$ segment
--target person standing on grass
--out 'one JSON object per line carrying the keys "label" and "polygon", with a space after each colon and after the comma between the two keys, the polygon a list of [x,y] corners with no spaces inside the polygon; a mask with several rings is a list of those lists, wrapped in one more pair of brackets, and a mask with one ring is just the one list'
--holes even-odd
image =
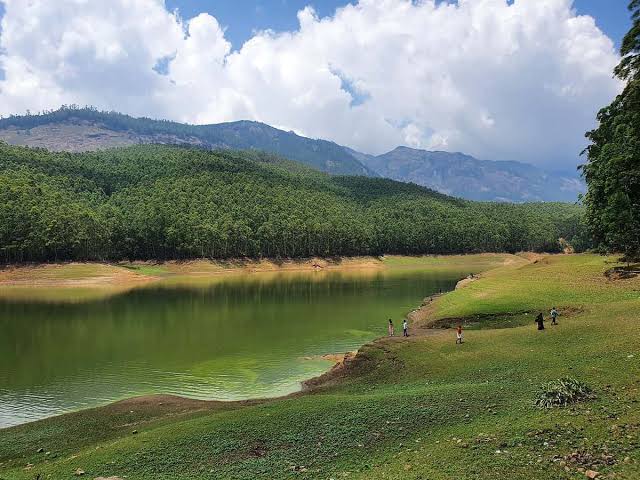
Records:
{"label": "person standing on grass", "polygon": [[557,309],[555,308],[557,307],[553,307],[550,313],[552,320],[551,325],[558,325],[557,320],[558,314],[559,314]]}
{"label": "person standing on grass", "polygon": [[403,324],[403,335],[404,337],[408,337],[408,324],[407,319],[404,319]]}
{"label": "person standing on grass", "polygon": [[537,329],[540,330],[544,330],[544,318],[542,313],[539,313],[535,320],[538,326]]}
{"label": "person standing on grass", "polygon": [[388,321],[388,333],[389,337],[393,337],[394,335],[394,326],[391,318]]}
{"label": "person standing on grass", "polygon": [[461,344],[463,343],[463,339],[462,326],[460,325],[458,325],[456,332],[456,344]]}

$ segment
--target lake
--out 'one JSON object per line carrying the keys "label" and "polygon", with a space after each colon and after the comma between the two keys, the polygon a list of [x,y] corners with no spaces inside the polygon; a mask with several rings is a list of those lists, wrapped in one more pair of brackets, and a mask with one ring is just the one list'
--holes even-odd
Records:
{"label": "lake", "polygon": [[403,317],[428,295],[452,289],[463,273],[398,270],[385,271],[309,272],[232,275],[203,281],[159,282],[100,300],[64,299],[45,302],[27,297],[0,300],[0,428],[70,411],[104,404],[127,397],[157,393],[175,394],[200,399],[234,400],[284,395],[299,390],[302,381],[326,371],[332,363],[321,358],[323,354],[351,351],[386,332],[387,318],[393,318],[399,332]]}

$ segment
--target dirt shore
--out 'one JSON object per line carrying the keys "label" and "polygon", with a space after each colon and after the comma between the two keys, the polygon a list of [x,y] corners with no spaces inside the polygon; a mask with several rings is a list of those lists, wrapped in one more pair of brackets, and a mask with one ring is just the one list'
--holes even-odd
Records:
{"label": "dirt shore", "polygon": [[50,264],[24,265],[10,265],[0,269],[0,286],[93,287],[123,286],[151,282],[170,277],[197,277],[219,275],[234,273],[251,273],[289,271],[312,271],[366,269],[383,269],[385,263],[378,257],[356,257],[355,258],[287,260],[283,261],[265,260],[243,260],[213,261],[205,260],[156,262],[86,263],[77,262]]}

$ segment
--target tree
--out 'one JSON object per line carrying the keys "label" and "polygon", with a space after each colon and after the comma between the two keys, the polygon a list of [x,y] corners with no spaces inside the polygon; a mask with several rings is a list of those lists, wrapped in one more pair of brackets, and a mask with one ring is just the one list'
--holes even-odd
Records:
{"label": "tree", "polygon": [[571,242],[578,234],[583,208],[567,204],[511,204],[467,202],[449,197],[419,186],[386,179],[330,176],[271,156],[265,163],[257,152],[211,151],[155,145],[144,145],[90,153],[58,153],[0,144],[0,263],[32,261],[213,258],[246,257],[298,257],[384,254],[463,253],[486,251],[557,250],[560,236]]}
{"label": "tree", "polygon": [[586,134],[591,143],[586,149],[587,163],[581,167],[589,189],[583,199],[587,209],[586,219],[596,242],[603,250],[623,252],[627,258],[637,258],[640,254],[640,0],[632,0],[629,5],[633,24],[623,40],[620,51],[622,59],[614,71],[615,75],[626,83],[622,93],[608,106],[602,109],[598,115],[599,126]]}

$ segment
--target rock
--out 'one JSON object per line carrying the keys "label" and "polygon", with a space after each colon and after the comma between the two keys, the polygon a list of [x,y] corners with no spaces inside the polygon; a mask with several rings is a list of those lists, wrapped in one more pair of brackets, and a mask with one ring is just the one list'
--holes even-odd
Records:
{"label": "rock", "polygon": [[85,471],[79,468],[74,472],[75,477],[76,476],[81,476],[85,474]]}
{"label": "rock", "polygon": [[133,430],[132,433],[133,435],[134,433],[134,435],[138,433],[138,431],[137,430]]}
{"label": "rock", "polygon": [[42,447],[38,449],[37,452],[38,453],[43,453],[44,451],[44,447],[43,449]]}
{"label": "rock", "polygon": [[624,461],[625,464],[627,464],[631,463],[631,459],[628,455],[627,457],[625,457],[623,461]]}
{"label": "rock", "polygon": [[595,479],[600,475],[599,472],[597,472],[593,470],[588,470],[585,472],[585,476],[590,479]]}

